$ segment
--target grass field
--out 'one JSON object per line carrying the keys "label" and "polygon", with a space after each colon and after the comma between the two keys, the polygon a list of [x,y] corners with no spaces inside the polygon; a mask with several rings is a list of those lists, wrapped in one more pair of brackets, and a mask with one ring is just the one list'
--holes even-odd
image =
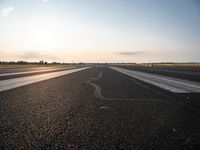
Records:
{"label": "grass field", "polygon": [[153,67],[164,68],[162,67],[167,68],[200,68],[200,63],[146,63],[136,64],[127,63],[123,64],[114,64],[112,65],[119,66],[123,66],[138,67]]}

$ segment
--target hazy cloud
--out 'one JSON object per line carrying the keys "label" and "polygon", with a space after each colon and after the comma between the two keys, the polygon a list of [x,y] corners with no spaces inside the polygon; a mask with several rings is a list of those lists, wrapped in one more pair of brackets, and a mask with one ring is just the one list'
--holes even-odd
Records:
{"label": "hazy cloud", "polygon": [[15,10],[15,7],[9,7],[7,8],[6,8],[1,11],[1,15],[4,17],[8,16],[11,12]]}
{"label": "hazy cloud", "polygon": [[137,55],[143,53],[142,51],[126,51],[122,52],[119,52],[116,54],[128,56]]}
{"label": "hazy cloud", "polygon": [[21,59],[26,60],[55,60],[58,58],[55,56],[47,53],[35,51],[24,51],[20,53],[21,54],[17,56],[20,56]]}
{"label": "hazy cloud", "polygon": [[43,2],[48,2],[48,0],[43,0]]}

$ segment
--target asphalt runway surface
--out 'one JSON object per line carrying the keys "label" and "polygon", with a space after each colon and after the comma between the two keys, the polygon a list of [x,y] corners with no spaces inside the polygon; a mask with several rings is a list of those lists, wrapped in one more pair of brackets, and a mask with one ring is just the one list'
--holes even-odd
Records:
{"label": "asphalt runway surface", "polygon": [[87,69],[62,76],[24,86],[1,92],[0,93],[0,149],[102,149],[153,149],[164,149],[168,150],[179,149],[200,149],[200,93],[189,93],[179,94],[170,92],[141,81],[128,76],[106,67],[93,67]]}
{"label": "asphalt runway surface", "polygon": [[12,68],[0,69],[0,81],[3,80],[15,78],[17,78],[33,75],[37,75],[47,73],[53,72],[66,70],[75,68],[79,68],[81,66],[61,66],[59,67],[38,67],[22,68]]}
{"label": "asphalt runway surface", "polygon": [[190,67],[191,68],[187,67],[153,67],[137,66],[119,66],[127,69],[129,69],[139,71],[150,73],[156,74],[163,75],[176,78],[184,79],[193,81],[200,82],[200,68],[198,67],[194,68]]}
{"label": "asphalt runway surface", "polygon": [[67,66],[62,65],[58,66],[44,66],[40,67],[39,65],[35,66],[30,66],[26,65],[28,66],[24,65],[19,67],[17,65],[15,66],[6,67],[0,66],[0,74],[7,73],[23,72],[32,71],[37,71],[41,70],[39,71],[50,69],[56,69],[65,67],[69,67]]}
{"label": "asphalt runway surface", "polygon": [[127,75],[134,78],[139,80],[153,85],[171,92],[176,93],[200,93],[200,83],[176,78],[169,77],[161,75],[150,73],[145,73],[147,72],[133,70],[116,67],[110,67],[110,68],[119,72]]}

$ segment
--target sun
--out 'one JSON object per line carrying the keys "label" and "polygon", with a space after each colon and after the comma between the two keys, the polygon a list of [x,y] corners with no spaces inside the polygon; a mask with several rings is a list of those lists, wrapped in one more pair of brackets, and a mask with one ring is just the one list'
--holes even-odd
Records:
{"label": "sun", "polygon": [[56,48],[59,43],[59,42],[62,37],[62,31],[63,27],[61,22],[59,20],[52,18],[40,18],[32,20],[29,24],[29,39],[31,44],[32,42],[33,47],[37,47],[39,49],[51,49]]}

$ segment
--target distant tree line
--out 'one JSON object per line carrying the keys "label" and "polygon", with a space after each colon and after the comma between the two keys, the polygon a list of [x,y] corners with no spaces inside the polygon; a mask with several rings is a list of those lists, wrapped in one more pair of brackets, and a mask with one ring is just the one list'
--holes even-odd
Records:
{"label": "distant tree line", "polygon": [[48,64],[48,62],[41,61],[37,62],[33,62],[21,61],[0,61],[0,64]]}
{"label": "distant tree line", "polygon": [[0,64],[21,64],[25,65],[28,64],[32,64],[37,65],[35,64],[39,65],[54,64],[54,65],[57,64],[66,64],[64,65],[73,64],[75,65],[76,64],[82,65],[84,65],[86,64],[82,62],[78,63],[67,63],[53,62],[50,63],[42,60],[38,62],[34,62],[22,61],[0,61]]}

